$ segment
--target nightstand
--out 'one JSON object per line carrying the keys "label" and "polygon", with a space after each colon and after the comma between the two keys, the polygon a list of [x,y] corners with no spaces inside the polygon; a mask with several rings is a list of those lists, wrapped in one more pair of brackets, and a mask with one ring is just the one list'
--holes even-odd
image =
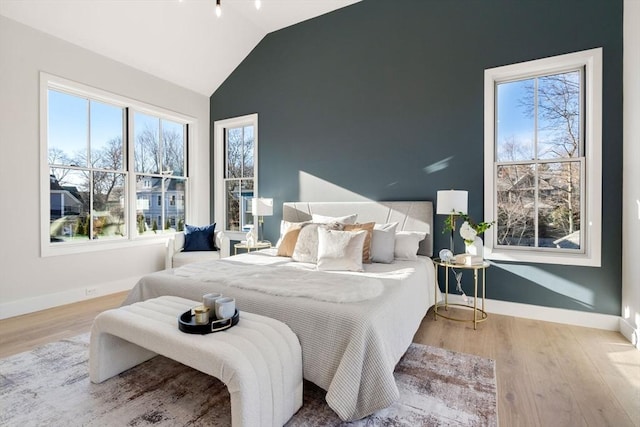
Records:
{"label": "nightstand", "polygon": [[[475,330],[478,323],[486,320],[488,316],[485,310],[485,293],[486,283],[485,279],[486,269],[491,265],[485,261],[481,263],[468,265],[464,264],[454,264],[443,261],[439,258],[434,258],[433,261],[437,266],[445,269],[445,284],[444,303],[437,303],[437,286],[435,291],[436,299],[436,303],[434,307],[434,321],[439,317],[451,320],[462,322],[472,322]],[[473,307],[463,304],[448,303],[449,279],[449,269],[473,270],[474,280]],[[473,319],[468,319],[458,318],[443,314],[442,312],[438,312],[438,308],[443,308],[447,311],[449,306],[459,306],[473,311]],[[479,272],[482,272],[482,279],[481,283],[482,289],[481,304],[481,308],[478,308],[478,280]],[[436,268],[436,284],[439,268]]]}
{"label": "nightstand", "polygon": [[261,242],[257,242],[252,245],[249,245],[245,242],[238,243],[234,244],[234,255],[238,255],[238,249],[243,249],[247,251],[247,253],[251,252],[253,249],[253,251],[261,249],[266,249],[271,248],[271,243],[267,241],[263,241]]}

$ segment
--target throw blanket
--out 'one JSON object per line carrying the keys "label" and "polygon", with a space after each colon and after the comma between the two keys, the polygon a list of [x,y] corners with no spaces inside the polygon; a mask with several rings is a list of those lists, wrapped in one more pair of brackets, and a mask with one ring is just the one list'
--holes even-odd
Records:
{"label": "throw blanket", "polygon": [[352,275],[344,275],[297,268],[279,268],[267,265],[244,265],[239,269],[237,263],[222,261],[214,263],[200,263],[190,264],[179,268],[174,271],[175,275],[205,282],[214,282],[229,286],[258,291],[274,295],[293,297],[304,297],[322,301],[340,303],[357,302],[375,298],[383,292],[383,285],[381,281],[371,277]]}

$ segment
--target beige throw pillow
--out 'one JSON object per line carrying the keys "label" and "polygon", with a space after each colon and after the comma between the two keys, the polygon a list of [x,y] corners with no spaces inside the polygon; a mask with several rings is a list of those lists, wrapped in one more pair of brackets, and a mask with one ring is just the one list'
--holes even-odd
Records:
{"label": "beige throw pillow", "polygon": [[289,227],[282,237],[280,243],[278,247],[277,256],[292,257],[302,226],[301,224],[297,224]]}
{"label": "beige throw pillow", "polygon": [[280,231],[280,235],[275,247],[279,248],[286,233],[289,229],[301,228],[303,225],[311,223],[309,222],[311,221],[297,222],[291,222],[283,220],[281,220]]}
{"label": "beige throw pillow", "polygon": [[356,224],[344,224],[344,231],[358,231],[362,230],[366,231],[366,235],[363,246],[362,257],[362,263],[371,263],[371,250],[372,238],[375,222],[368,222],[370,223]]}

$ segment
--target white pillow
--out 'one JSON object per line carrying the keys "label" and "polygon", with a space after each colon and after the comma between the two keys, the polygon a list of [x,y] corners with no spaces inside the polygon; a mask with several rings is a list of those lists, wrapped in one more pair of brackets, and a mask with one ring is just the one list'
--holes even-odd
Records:
{"label": "white pillow", "polygon": [[419,243],[426,238],[426,233],[422,232],[404,231],[398,231],[395,236],[395,241],[394,256],[396,260],[408,260],[412,261],[417,260],[417,252],[419,248]]}
{"label": "white pillow", "polygon": [[372,237],[371,248],[371,261],[379,263],[392,263],[394,259],[395,237],[398,222],[382,224],[375,224]]}
{"label": "white pillow", "polygon": [[316,263],[318,254],[318,229],[329,229],[340,230],[342,229],[342,225],[335,223],[324,224],[310,223],[302,226],[291,257],[293,261],[299,262]]}
{"label": "white pillow", "polygon": [[357,218],[357,214],[353,214],[345,216],[340,217],[336,217],[326,216],[316,214],[312,214],[312,222],[317,223],[323,223],[321,224],[331,223],[335,222],[345,224],[354,224]]}
{"label": "white pillow", "polygon": [[353,231],[344,231],[330,230],[320,227],[318,230],[318,251],[317,270],[332,270],[363,271],[362,260],[362,254],[364,242],[367,234],[367,230]]}

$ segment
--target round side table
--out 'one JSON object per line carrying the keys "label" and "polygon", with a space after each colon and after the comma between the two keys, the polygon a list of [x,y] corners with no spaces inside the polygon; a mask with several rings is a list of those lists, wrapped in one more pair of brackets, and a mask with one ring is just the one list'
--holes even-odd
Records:
{"label": "round side table", "polygon": [[[434,321],[439,317],[451,320],[462,322],[472,322],[474,326],[474,330],[477,329],[477,324],[486,320],[488,316],[485,310],[485,299],[486,279],[485,281],[486,269],[491,265],[486,261],[476,264],[456,264],[444,261],[439,258],[434,258],[433,261],[437,266],[445,269],[445,287],[444,302],[437,303],[437,286],[435,291],[436,299],[436,303],[434,307]],[[474,280],[473,307],[464,304],[448,303],[449,281],[449,269],[473,270]],[[473,319],[455,317],[437,311],[440,307],[447,311],[449,306],[459,306],[473,311]],[[482,291],[481,300],[481,308],[478,307],[478,280],[479,272],[482,272],[481,291]],[[436,284],[439,268],[436,268]]]}

